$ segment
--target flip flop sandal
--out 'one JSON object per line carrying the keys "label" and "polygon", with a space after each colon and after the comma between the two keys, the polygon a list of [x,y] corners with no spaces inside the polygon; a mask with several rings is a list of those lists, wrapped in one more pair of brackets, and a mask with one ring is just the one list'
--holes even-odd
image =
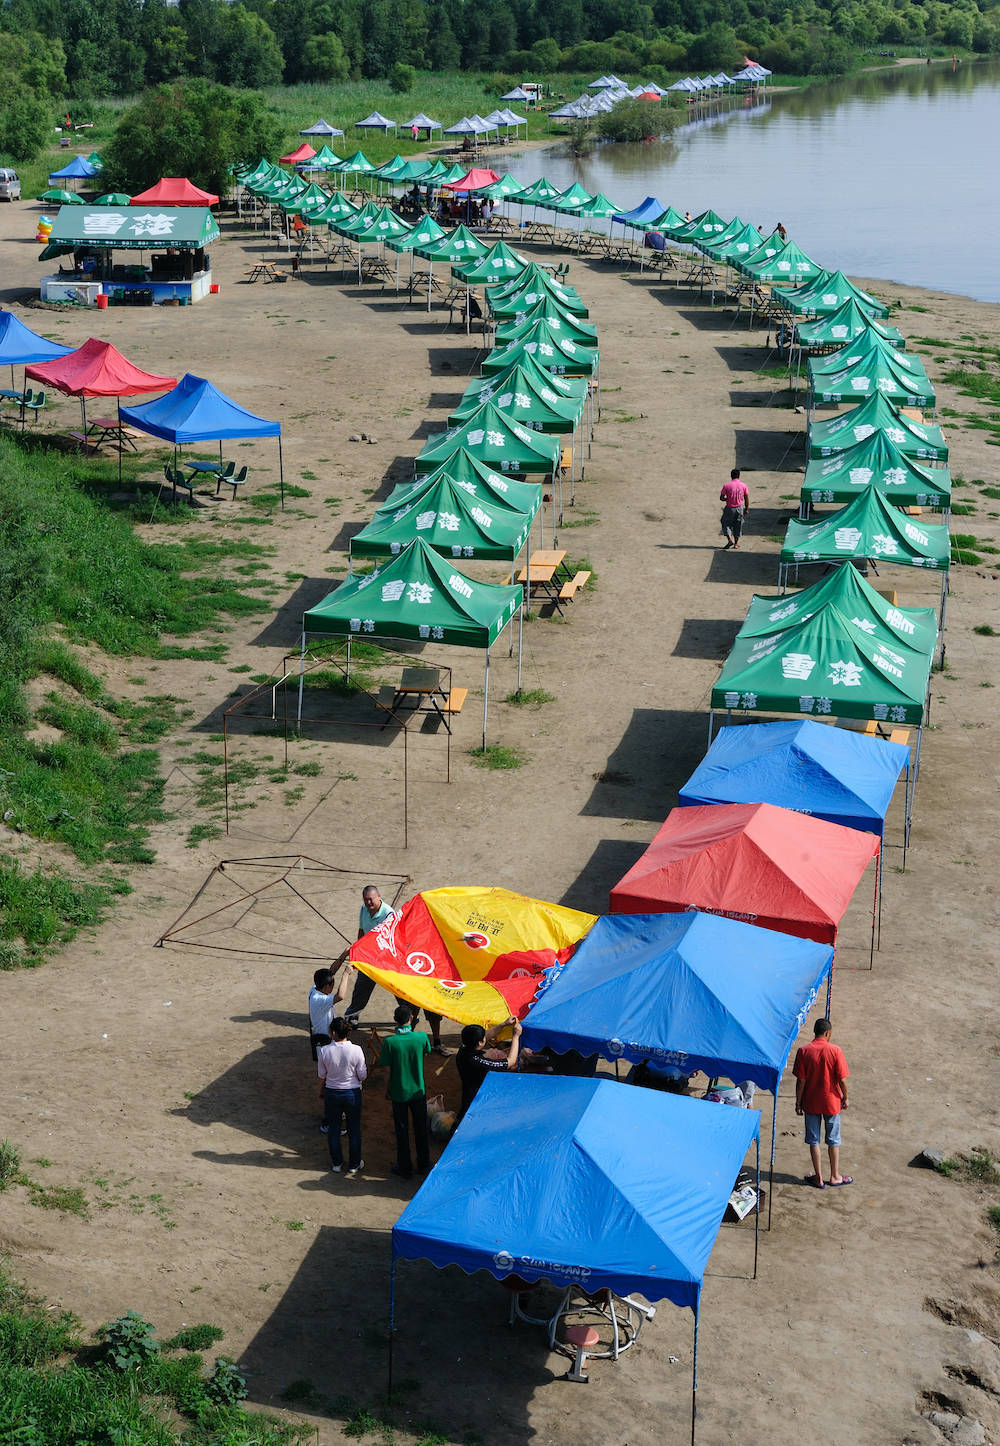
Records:
{"label": "flip flop sandal", "polygon": [[844,1176],[839,1182],[829,1182],[831,1188],[836,1188],[853,1184],[853,1177],[848,1177]]}

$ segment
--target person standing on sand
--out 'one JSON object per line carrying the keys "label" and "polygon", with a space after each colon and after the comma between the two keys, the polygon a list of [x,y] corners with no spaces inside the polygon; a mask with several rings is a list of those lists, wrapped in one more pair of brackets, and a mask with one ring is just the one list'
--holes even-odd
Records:
{"label": "person standing on sand", "polygon": [[343,1162],[341,1135],[342,1120],[346,1122],[349,1148],[347,1178],[355,1178],[363,1167],[361,1126],[362,1112],[362,1087],[368,1072],[364,1050],[349,1040],[350,1026],[346,1018],[338,1017],[332,1020],[332,1041],[318,1049],[317,1066],[323,1098],[332,1173],[341,1173]]}
{"label": "person standing on sand", "polygon": [[847,1081],[849,1071],[843,1051],[831,1042],[832,1024],[827,1018],[815,1022],[813,1042],[797,1051],[793,1067],[796,1084],[796,1114],[805,1116],[805,1140],[810,1150],[813,1172],[806,1177],[807,1181],[820,1189],[824,1188],[820,1139],[821,1123],[824,1127],[830,1166],[829,1184],[834,1187],[853,1184],[853,1177],[840,1174],[839,1153],[841,1141],[841,1113],[848,1108]]}
{"label": "person standing on sand", "polygon": [[376,1067],[388,1067],[386,1093],[391,1103],[396,1141],[397,1159],[390,1171],[403,1179],[411,1178],[413,1171],[410,1149],[409,1124],[412,1118],[417,1171],[422,1174],[430,1169],[429,1139],[426,1094],[423,1070],[424,1057],[430,1053],[430,1041],[426,1033],[413,1029],[413,1014],[410,1005],[402,1004],[394,1011],[395,1031],[382,1040],[373,1025],[371,1034],[372,1044],[380,1046]]}
{"label": "person standing on sand", "polygon": [[749,492],[745,484],[741,481],[739,468],[732,468],[729,482],[724,484],[720,492],[720,499],[724,504],[721,520],[721,532],[727,539],[724,550],[733,549],[738,550],[742,532],[744,515],[749,509]]}

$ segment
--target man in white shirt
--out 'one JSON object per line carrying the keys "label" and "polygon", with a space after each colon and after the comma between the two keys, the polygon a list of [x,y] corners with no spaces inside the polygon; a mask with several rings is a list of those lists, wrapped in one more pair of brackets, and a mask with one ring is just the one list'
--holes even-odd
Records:
{"label": "man in white shirt", "polygon": [[[393,910],[382,900],[378,890],[372,883],[364,888],[359,919],[358,940],[362,938],[392,914]],[[368,1004],[375,987],[375,981],[359,971],[350,1002],[344,1016],[356,1027],[361,1012]],[[441,1015],[425,1010],[427,1021],[431,1029],[433,1052],[446,1056],[451,1052],[442,1045],[440,1037]],[[413,1008],[414,1024],[419,1014],[419,1008]],[[397,1005],[403,1005],[408,1002],[396,996]],[[346,949],[339,959],[346,959]]]}
{"label": "man in white shirt", "polygon": [[336,1014],[336,1007],[346,996],[349,979],[353,971],[350,967],[344,971],[338,991],[334,993],[335,972],[328,967],[316,970],[313,977],[313,983],[308,999],[311,1051],[313,1060],[317,1059],[317,1047],[327,1042],[331,1033],[331,1023]]}
{"label": "man in white shirt", "polygon": [[349,1149],[347,1178],[355,1178],[363,1167],[361,1131],[362,1098],[361,1093],[363,1083],[367,1076],[367,1063],[364,1050],[349,1040],[350,1026],[345,1018],[337,1017],[332,1020],[332,1042],[320,1047],[317,1057],[317,1068],[322,1087],[332,1172],[340,1173],[343,1163],[341,1136],[341,1121],[346,1119]]}

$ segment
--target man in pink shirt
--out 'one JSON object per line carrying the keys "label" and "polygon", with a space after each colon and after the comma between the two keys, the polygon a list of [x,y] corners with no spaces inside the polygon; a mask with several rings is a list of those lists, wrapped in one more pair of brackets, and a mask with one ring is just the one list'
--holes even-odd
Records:
{"label": "man in pink shirt", "polygon": [[729,482],[723,485],[719,496],[724,504],[721,520],[722,533],[727,539],[724,550],[733,549],[738,551],[744,516],[749,509],[749,492],[745,484],[740,480],[740,468],[732,468]]}

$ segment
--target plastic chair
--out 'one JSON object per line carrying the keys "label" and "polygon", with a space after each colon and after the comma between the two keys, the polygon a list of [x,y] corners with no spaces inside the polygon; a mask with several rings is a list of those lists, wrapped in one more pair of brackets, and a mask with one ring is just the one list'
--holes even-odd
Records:
{"label": "plastic chair", "polygon": [[[549,1344],[551,1349],[572,1357],[574,1365],[567,1378],[576,1381],[586,1381],[584,1368],[587,1357],[618,1359],[619,1355],[635,1343],[645,1322],[654,1318],[657,1307],[644,1305],[630,1296],[621,1297],[606,1289],[590,1294],[578,1286],[570,1286],[565,1291],[558,1308],[549,1323]],[[579,1318],[563,1327],[563,1340],[556,1340],[559,1323],[569,1317]],[[610,1326],[610,1339],[604,1339],[596,1326]]]}
{"label": "plastic chair", "polygon": [[248,466],[243,466],[237,474],[235,470],[235,463],[231,462],[227,466],[226,471],[217,475],[217,483],[216,496],[218,496],[223,483],[232,487],[233,491],[233,501],[236,497],[238,487],[247,481],[248,475]]}
{"label": "plastic chair", "polygon": [[44,407],[46,403],[46,394],[44,390],[34,393],[29,389],[25,392],[22,404],[22,417],[30,413],[34,421],[37,421],[38,414]]}

